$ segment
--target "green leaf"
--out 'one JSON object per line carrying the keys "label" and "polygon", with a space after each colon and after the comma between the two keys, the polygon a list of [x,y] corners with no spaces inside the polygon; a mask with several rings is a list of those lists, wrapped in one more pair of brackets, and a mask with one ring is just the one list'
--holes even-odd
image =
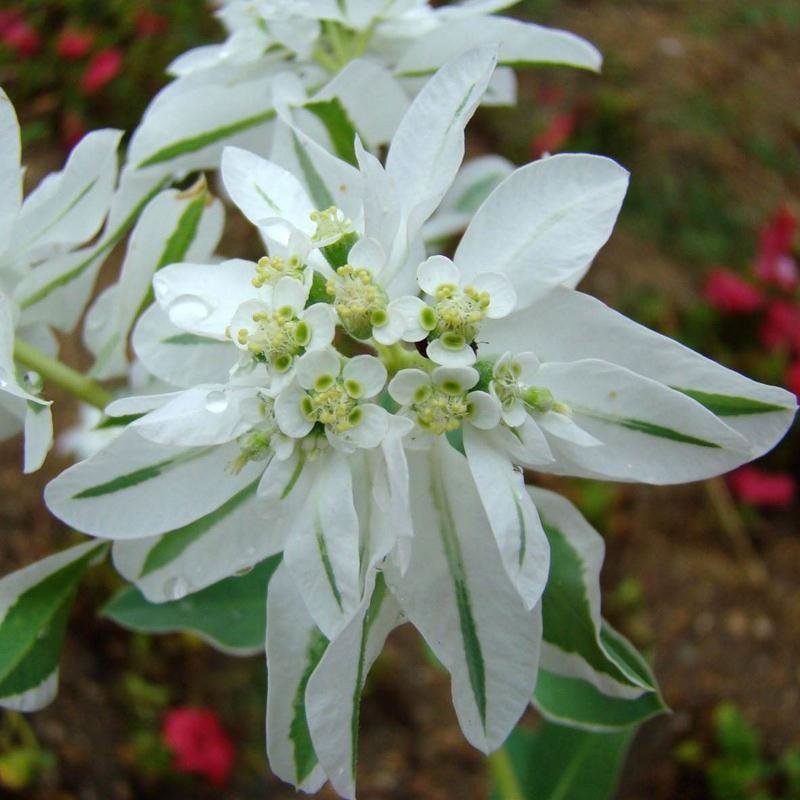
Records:
{"label": "green leaf", "polygon": [[591,669],[627,686],[639,686],[641,682],[625,671],[608,651],[593,617],[587,582],[587,570],[583,555],[566,536],[562,530],[546,521],[546,510],[542,516],[543,526],[551,548],[551,568],[546,588],[542,598],[543,632],[544,640],[562,652],[580,657]]}
{"label": "green leaf", "polygon": [[[635,732],[633,727],[614,733],[594,733],[576,730],[546,722],[534,732],[519,726],[511,735],[504,748],[507,754],[512,775],[525,800],[612,800],[615,794],[624,760]],[[491,798],[495,800],[506,800],[507,795],[502,790],[505,775],[495,769]]]}
{"label": "green leaf", "polygon": [[6,576],[0,582],[0,609],[5,609],[0,625],[0,698],[16,697],[36,689],[56,672],[73,596],[84,573],[94,560],[107,549],[107,543],[92,541],[51,556],[24,569]]}
{"label": "green leaf", "polygon": [[[595,686],[583,679],[561,675],[541,669],[533,700],[535,707],[549,720],[573,727],[599,732],[615,731],[644,721],[669,710],[657,690],[643,690],[639,696],[613,696],[602,692]],[[604,626],[604,638],[613,641],[615,655],[628,670],[641,675],[644,679],[655,682],[646,662],[630,643],[608,626]]]}
{"label": "green leaf", "polygon": [[357,165],[354,143],[357,132],[355,126],[349,117],[346,110],[338,98],[334,98],[327,100],[320,100],[307,103],[305,108],[319,118],[325,127],[330,137],[334,153],[342,159],[355,166]]}
{"label": "green leaf", "polygon": [[741,416],[774,412],[786,411],[789,407],[749,398],[715,393],[710,393],[678,387],[670,387],[694,399],[713,413],[720,417],[733,416]]}
{"label": "green leaf", "polygon": [[296,690],[293,702],[293,717],[290,725],[289,736],[294,746],[294,758],[298,784],[306,780],[318,763],[318,759],[314,749],[306,714],[305,701],[306,689],[310,678],[323,656],[330,642],[318,629],[314,629],[311,635],[307,650],[305,667],[299,683]]}
{"label": "green leaf", "polygon": [[317,209],[324,210],[335,205],[334,198],[297,135],[292,132],[294,150],[307,185],[312,199]]}
{"label": "green leaf", "polygon": [[275,112],[272,108],[263,112],[237,121],[233,123],[180,140],[164,147],[152,154],[137,165],[137,170],[169,161],[184,155],[196,152],[212,144],[269,121],[275,117]]}
{"label": "green leaf", "polygon": [[121,590],[102,610],[102,614],[126,628],[145,633],[163,633],[189,630],[223,651],[237,653],[252,653],[264,649],[266,622],[266,598],[269,581],[280,562],[282,556],[276,555],[262,561],[248,573],[240,577],[230,577],[179,600],[158,604],[149,603],[137,588],[131,586]]}

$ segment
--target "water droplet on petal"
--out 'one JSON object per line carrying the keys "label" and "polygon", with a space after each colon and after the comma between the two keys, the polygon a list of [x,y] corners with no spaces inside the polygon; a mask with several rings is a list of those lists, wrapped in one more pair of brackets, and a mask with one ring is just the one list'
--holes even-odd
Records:
{"label": "water droplet on petal", "polygon": [[228,406],[228,400],[226,395],[223,391],[215,390],[207,393],[205,405],[208,411],[216,414],[224,412]]}
{"label": "water droplet on petal", "polygon": [[193,325],[206,319],[210,314],[212,310],[211,306],[205,301],[199,297],[188,295],[181,295],[171,302],[168,307],[168,313],[171,322],[178,327],[184,327]]}
{"label": "water droplet on petal", "polygon": [[28,391],[33,394],[38,394],[43,388],[43,381],[41,375],[37,372],[32,370],[24,373],[23,378],[23,384]]}
{"label": "water droplet on petal", "polygon": [[8,374],[5,369],[0,367],[0,388],[6,387],[8,384]]}
{"label": "water droplet on petal", "polygon": [[166,580],[163,591],[166,597],[173,601],[180,600],[188,594],[189,588],[188,582],[184,579],[180,577],[174,577]]}

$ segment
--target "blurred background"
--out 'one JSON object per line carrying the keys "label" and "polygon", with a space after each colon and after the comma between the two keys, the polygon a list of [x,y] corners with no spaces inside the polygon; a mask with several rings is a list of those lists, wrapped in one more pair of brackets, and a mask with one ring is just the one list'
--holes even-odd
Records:
{"label": "blurred background", "polygon": [[[800,4],[795,0],[527,0],[510,13],[581,34],[603,50],[606,66],[599,76],[546,67],[521,74],[518,106],[480,111],[470,128],[470,152],[494,151],[522,164],[546,152],[585,151],[611,156],[633,171],[631,188],[619,225],[582,287],[627,315],[757,379],[800,390],[800,309],[795,222],[800,210]],[[626,763],[619,799],[797,800],[800,796],[800,539],[797,497],[800,459],[797,425],[779,448],[756,464],[711,482],[658,489],[546,478],[541,482],[568,495],[603,534],[609,547],[603,576],[605,615],[651,657],[672,715],[655,719],[639,730]],[[110,570],[92,572],[71,618],[58,699],[50,708],[29,718],[0,715],[0,797],[43,800],[157,798],[290,798],[296,795],[268,774],[263,750],[264,660],[227,658],[185,634],[148,638],[125,631],[96,615],[119,581]],[[30,183],[60,166],[67,151],[87,130],[101,125],[131,129],[164,79],[165,64],[188,47],[222,36],[203,0],[132,2],[121,0],[3,0],[0,10],[0,82],[20,112]],[[452,710],[448,682],[427,659],[419,639],[405,629],[393,634],[368,683],[363,706],[359,782],[361,798],[441,800],[490,796],[486,761],[463,741]],[[55,451],[39,474],[22,478],[19,441],[0,446],[0,573],[8,572],[64,546],[70,534],[49,516],[41,501],[43,485],[69,462]],[[200,725],[217,766],[203,777],[180,771],[170,752],[176,735],[163,722],[185,705],[213,711]],[[223,250],[243,257],[259,255],[253,233],[232,225]],[[87,364],[76,338],[65,342],[64,357],[73,364]],[[75,418],[76,409],[67,400],[56,406],[61,427]]]}

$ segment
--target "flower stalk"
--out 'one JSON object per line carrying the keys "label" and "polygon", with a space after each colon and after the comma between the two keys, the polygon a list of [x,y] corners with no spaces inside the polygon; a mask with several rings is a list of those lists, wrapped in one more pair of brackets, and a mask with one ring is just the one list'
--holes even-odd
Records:
{"label": "flower stalk", "polygon": [[18,338],[14,344],[14,358],[19,364],[40,374],[44,380],[54,383],[78,398],[102,411],[114,399],[111,394],[90,378],[42,352],[28,343]]}
{"label": "flower stalk", "polygon": [[508,751],[504,746],[488,755],[489,766],[495,785],[498,789],[500,800],[525,800],[520,784],[514,771]]}

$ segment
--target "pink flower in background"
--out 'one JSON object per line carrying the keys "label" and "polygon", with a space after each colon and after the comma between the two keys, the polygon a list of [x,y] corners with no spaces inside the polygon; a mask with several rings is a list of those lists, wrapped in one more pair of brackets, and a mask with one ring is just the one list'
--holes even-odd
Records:
{"label": "pink flower in background", "polygon": [[114,79],[121,71],[123,59],[121,51],[114,47],[109,47],[97,53],[88,64],[81,80],[81,88],[84,94],[88,95],[96,93]]}
{"label": "pink flower in background", "polygon": [[800,351],[800,308],[788,300],[776,300],[770,303],[760,329],[760,339],[763,346],[769,351],[790,350]]}
{"label": "pink flower in background", "polygon": [[94,34],[90,31],[71,28],[63,30],[58,38],[56,49],[57,54],[61,57],[68,60],[79,60],[88,55],[94,45],[95,39]]}
{"label": "pink flower in background", "polygon": [[235,748],[233,742],[223,728],[217,715],[209,709],[185,707],[174,709],[168,712],[163,723],[162,736],[165,743],[175,756],[174,766],[177,771],[202,775],[216,786],[222,786],[227,782],[235,759]]}
{"label": "pink flower in background", "polygon": [[800,400],[800,361],[795,361],[794,363],[790,364],[786,371],[785,380],[787,388],[794,392]]}
{"label": "pink flower in background", "polygon": [[769,473],[752,466],[743,466],[727,475],[727,480],[732,492],[739,500],[752,505],[770,508],[785,508],[791,505],[794,501],[796,493],[796,483],[793,477],[787,473]]}
{"label": "pink flower in background", "polygon": [[558,152],[574,130],[576,120],[574,113],[559,113],[553,117],[545,129],[532,140],[531,147],[531,154],[534,159],[539,158],[546,153]]}
{"label": "pink flower in background", "polygon": [[143,9],[137,12],[135,20],[136,29],[139,34],[143,36],[147,36],[156,34],[166,30],[169,24],[168,19],[154,12]]}
{"label": "pink flower in background", "polygon": [[21,9],[17,8],[9,8],[7,9],[0,9],[0,41],[4,41],[6,32],[24,18]]}
{"label": "pink flower in background", "polygon": [[20,16],[15,20],[10,22],[7,27],[0,32],[0,40],[9,47],[16,51],[18,55],[25,57],[33,56],[41,48],[41,37],[37,30],[31,26]]}
{"label": "pink flower in background", "polygon": [[715,267],[711,272],[707,280],[703,293],[708,303],[714,308],[724,313],[737,314],[743,314],[752,313],[760,308],[763,302],[762,294],[758,289],[732,270],[721,267]]}
{"label": "pink flower in background", "polygon": [[760,243],[755,268],[756,275],[764,282],[777,286],[787,292],[792,292],[797,288],[800,277],[797,264],[792,256],[792,246],[797,226],[797,219],[787,207],[777,212],[768,225],[763,228],[760,234]]}

